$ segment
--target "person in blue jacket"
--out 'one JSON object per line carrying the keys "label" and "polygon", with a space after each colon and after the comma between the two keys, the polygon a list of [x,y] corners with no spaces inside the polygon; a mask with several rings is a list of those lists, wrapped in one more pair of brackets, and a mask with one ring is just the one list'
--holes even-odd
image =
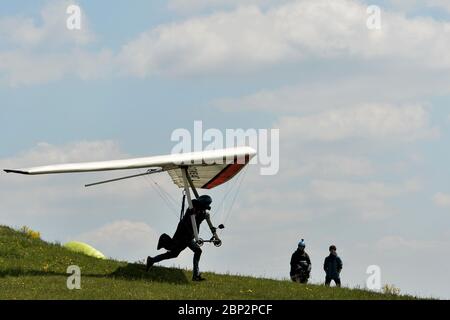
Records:
{"label": "person in blue jacket", "polygon": [[325,258],[324,265],[324,270],[326,274],[325,284],[326,286],[330,286],[332,279],[336,284],[336,286],[340,287],[341,285],[340,273],[341,273],[343,266],[342,260],[341,259],[337,254],[337,250],[335,245],[331,245],[329,248],[330,254]]}

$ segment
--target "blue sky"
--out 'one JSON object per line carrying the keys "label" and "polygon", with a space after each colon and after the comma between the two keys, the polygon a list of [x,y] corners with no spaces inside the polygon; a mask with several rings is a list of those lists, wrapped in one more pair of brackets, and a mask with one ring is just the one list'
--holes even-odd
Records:
{"label": "blue sky", "polygon": [[[299,238],[304,236],[313,259],[313,281],[322,282],[321,263],[330,242],[336,243],[345,263],[343,282],[349,286],[364,285],[367,265],[380,265],[384,283],[393,283],[408,293],[450,298],[448,273],[441,267],[448,265],[450,240],[449,129],[450,6],[441,0],[399,1],[316,0],[282,1],[260,0],[232,1],[189,0],[116,2],[100,1],[78,1],[83,13],[82,31],[67,31],[65,9],[72,1],[8,1],[0,3],[0,164],[4,167],[28,166],[59,162],[121,158],[169,153],[174,144],[169,137],[176,128],[192,129],[195,120],[202,120],[205,128],[280,128],[280,172],[274,176],[261,176],[256,166],[249,169],[223,236],[226,244],[221,249],[207,248],[201,265],[207,270],[287,278],[289,257]],[[50,241],[86,240],[111,257],[135,261],[155,252],[154,243],[160,233],[172,231],[177,218],[144,179],[86,191],[81,185],[112,174],[95,174],[42,177],[0,175],[0,223],[15,226],[28,225],[40,231]],[[381,5],[382,30],[368,30],[366,24],[368,4]],[[179,192],[166,176],[154,178],[178,200]],[[190,267],[190,253],[184,254],[179,260],[168,262]],[[228,186],[213,192],[219,203]]]}

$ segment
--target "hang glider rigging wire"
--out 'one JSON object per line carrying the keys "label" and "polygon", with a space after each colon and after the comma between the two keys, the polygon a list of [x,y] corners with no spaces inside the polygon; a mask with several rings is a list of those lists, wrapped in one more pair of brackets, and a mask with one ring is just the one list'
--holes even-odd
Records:
{"label": "hang glider rigging wire", "polygon": [[234,206],[236,200],[240,192],[241,187],[248,171],[248,167],[247,166],[244,170],[244,172],[240,175],[239,180],[236,191],[234,194],[234,196],[230,206],[228,208],[225,217],[224,224],[227,222],[232,213],[232,210]]}
{"label": "hang glider rigging wire", "polygon": [[[236,200],[241,188],[242,184],[245,179],[248,170],[248,166],[239,175],[232,185],[230,186],[218,207],[218,211],[215,212],[214,215],[217,215],[217,213],[220,209],[221,215],[220,219],[224,225],[225,225],[232,214],[232,210],[234,206]],[[226,198],[232,194],[234,189],[234,195],[232,198],[230,205],[226,210],[225,208],[225,202]],[[218,232],[222,233],[222,230],[218,230]]]}
{"label": "hang glider rigging wire", "polygon": [[[216,211],[211,215],[215,217],[219,215],[224,225],[230,217],[232,213],[232,210],[236,201],[242,185],[248,171],[248,167],[245,167],[244,169],[227,189],[220,203],[217,207],[217,211]],[[178,216],[178,203],[171,194],[164,189],[160,184],[153,180],[151,176],[147,175],[143,175],[144,180],[153,188],[162,200],[171,213],[179,219],[183,218],[184,212],[184,200],[186,196],[184,190],[182,191],[183,197],[183,203],[180,214]],[[231,201],[230,205],[225,210],[225,203],[231,195]]]}
{"label": "hang glider rigging wire", "polygon": [[175,201],[171,195],[166,191],[155,181],[150,177],[148,176],[143,176],[144,180],[152,187],[163,201],[166,206],[172,214],[178,218],[178,216],[177,211],[178,211],[176,202]]}

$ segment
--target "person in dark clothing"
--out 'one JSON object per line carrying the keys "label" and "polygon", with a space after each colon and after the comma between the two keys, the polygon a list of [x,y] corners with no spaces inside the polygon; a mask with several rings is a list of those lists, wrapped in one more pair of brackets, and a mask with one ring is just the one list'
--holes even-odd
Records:
{"label": "person in dark clothing", "polygon": [[342,261],[338,255],[337,256],[336,246],[332,245],[329,247],[330,255],[325,258],[324,265],[324,270],[326,273],[325,285],[330,286],[332,279],[336,284],[336,286],[340,287],[341,285],[340,273],[343,267],[343,265]]}
{"label": "person in dark clothing", "polygon": [[211,210],[210,205],[212,201],[211,197],[204,195],[192,200],[193,207],[192,209],[188,208],[185,214],[178,224],[177,228],[172,238],[166,234],[162,234],[159,240],[157,249],[165,248],[167,252],[154,257],[149,256],[147,259],[147,271],[154,264],[164,260],[175,258],[184,250],[187,248],[191,249],[194,253],[193,262],[193,281],[200,281],[205,280],[201,275],[199,271],[199,263],[202,252],[201,248],[196,242],[192,223],[191,216],[195,214],[195,219],[198,231],[201,224],[206,218],[207,214],[207,210]]}
{"label": "person in dark clothing", "polygon": [[292,281],[307,284],[310,274],[312,265],[309,256],[305,251],[305,242],[303,238],[299,243],[296,251],[292,255],[290,263],[290,276]]}

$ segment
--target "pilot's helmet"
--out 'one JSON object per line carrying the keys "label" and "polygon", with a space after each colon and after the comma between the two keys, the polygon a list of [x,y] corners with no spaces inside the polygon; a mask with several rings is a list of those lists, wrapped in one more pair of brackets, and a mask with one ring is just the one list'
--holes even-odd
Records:
{"label": "pilot's helmet", "polygon": [[212,202],[212,198],[208,195],[203,195],[196,199],[197,201],[197,203],[200,209],[209,210],[211,210],[211,208],[210,206]]}

